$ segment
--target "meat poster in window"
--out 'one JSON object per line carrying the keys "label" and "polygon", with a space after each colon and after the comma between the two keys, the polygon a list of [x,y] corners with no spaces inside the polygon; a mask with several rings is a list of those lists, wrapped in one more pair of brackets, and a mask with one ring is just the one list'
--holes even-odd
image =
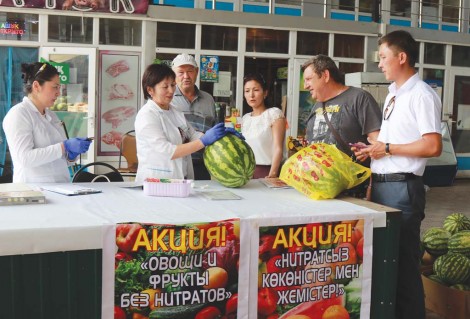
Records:
{"label": "meat poster in window", "polygon": [[122,135],[131,130],[134,130],[134,121],[138,110],[140,93],[139,63],[140,55],[136,53],[129,53],[106,51],[100,51],[100,66],[98,128],[99,141],[98,144],[98,155],[105,156],[112,156],[119,155]]}

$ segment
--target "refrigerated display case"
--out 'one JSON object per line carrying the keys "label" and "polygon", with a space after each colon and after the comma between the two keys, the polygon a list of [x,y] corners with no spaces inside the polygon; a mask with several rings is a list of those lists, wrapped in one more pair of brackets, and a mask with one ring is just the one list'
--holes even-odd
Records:
{"label": "refrigerated display case", "polygon": [[434,186],[451,186],[456,176],[458,169],[457,164],[457,160],[451,139],[448,123],[444,121],[441,124],[441,130],[443,147],[441,155],[437,157],[430,158],[427,163],[423,178],[425,184],[431,187]]}

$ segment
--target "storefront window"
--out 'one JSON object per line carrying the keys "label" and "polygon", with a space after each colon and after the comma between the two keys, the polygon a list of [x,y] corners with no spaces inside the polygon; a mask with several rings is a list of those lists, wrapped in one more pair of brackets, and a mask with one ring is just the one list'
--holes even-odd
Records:
{"label": "storefront window", "polygon": [[141,40],[142,24],[140,20],[109,19],[100,19],[99,40],[100,44],[115,45],[137,46],[141,46]]}
{"label": "storefront window", "polygon": [[312,55],[323,54],[328,55],[329,35],[325,33],[308,32],[298,31],[297,34],[297,54],[304,55]]}
{"label": "storefront window", "polygon": [[258,52],[281,53],[288,53],[289,35],[289,31],[281,30],[262,29],[256,28],[247,28],[247,32],[246,49],[247,52]]}
{"label": "storefront window", "polygon": [[451,61],[452,66],[470,67],[470,59],[468,58],[470,55],[470,47],[466,46],[462,46],[454,45],[452,48],[452,63]]}
{"label": "storefront window", "polygon": [[5,13],[4,13],[0,13],[0,40],[37,41],[38,39],[38,32],[39,26],[38,19],[38,15],[34,14]]}
{"label": "storefront window", "polygon": [[[335,3],[336,2],[338,7],[337,8],[341,10],[352,11],[356,10],[355,9],[355,0],[339,0],[337,3],[337,1],[333,1],[333,6]],[[333,8],[335,8],[334,6]]]}
{"label": "storefront window", "polygon": [[238,51],[238,27],[211,26],[213,25],[202,25],[201,46],[202,49],[214,50],[233,51]]}
{"label": "storefront window", "polygon": [[334,34],[334,57],[360,58],[364,58],[364,37],[360,36],[340,34]]}
{"label": "storefront window", "polygon": [[444,65],[445,63],[445,50],[446,46],[444,44],[430,43],[425,43],[424,50],[424,63],[431,64],[435,64]]}
{"label": "storefront window", "polygon": [[278,4],[286,5],[297,6],[301,6],[302,4],[302,0],[276,0],[275,3]]}
{"label": "storefront window", "polygon": [[[167,65],[171,67],[173,59],[178,55],[176,54],[158,53],[156,55],[156,60],[159,60],[160,62],[161,63]],[[190,54],[193,55],[194,57],[194,54]]]}
{"label": "storefront window", "polygon": [[372,13],[373,4],[375,0],[360,0],[359,3],[359,12],[368,13]]}
{"label": "storefront window", "polygon": [[411,16],[411,5],[412,1],[410,0],[391,0],[391,9],[390,13],[392,16],[405,17],[410,18]]}
{"label": "storefront window", "polygon": [[459,17],[460,1],[458,0],[445,0],[447,1],[443,1],[442,10],[442,21],[445,22],[453,23],[457,24],[459,21]]}
{"label": "storefront window", "polygon": [[174,23],[162,22],[157,22],[157,47],[176,48],[182,48],[195,49],[195,25],[193,24]]}
{"label": "storefront window", "polygon": [[363,64],[353,63],[348,63],[340,62],[339,65],[339,70],[343,73],[345,74],[348,73],[363,72],[364,70],[364,66]]}
{"label": "storefront window", "polygon": [[439,4],[439,0],[425,0],[427,1],[423,1],[422,8],[422,19],[426,21],[437,21],[438,19]]}
{"label": "storefront window", "polygon": [[91,44],[93,36],[93,18],[78,17],[66,16],[57,16],[49,15],[48,31],[49,37],[49,42],[59,42],[82,43],[87,43]]}
{"label": "storefront window", "polygon": [[[219,77],[221,74],[225,81],[227,76],[230,72],[230,81],[228,90],[217,90],[218,83],[201,81],[200,82],[199,88],[207,92],[213,96],[219,110],[218,114],[220,120],[223,121],[225,106],[235,107],[236,103],[235,99],[236,95],[236,84],[237,62],[237,58],[233,57],[219,56]],[[171,66],[172,61],[176,56],[178,54],[162,53],[158,52],[156,55],[156,59],[167,65]],[[202,62],[197,61],[200,68]]]}
{"label": "storefront window", "polygon": [[[236,100],[235,102],[236,92],[237,57],[233,57],[219,56],[219,83],[200,81],[200,88],[212,95],[217,105],[216,105],[219,121],[223,121],[225,108],[230,107],[232,108],[236,106]],[[228,89],[219,90],[219,86],[223,86]]]}

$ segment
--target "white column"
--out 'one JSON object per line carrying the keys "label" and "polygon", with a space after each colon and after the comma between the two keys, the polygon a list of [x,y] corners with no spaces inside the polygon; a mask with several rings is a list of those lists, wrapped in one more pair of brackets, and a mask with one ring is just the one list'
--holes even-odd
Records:
{"label": "white column", "polygon": [[466,33],[464,34],[469,33],[469,29],[470,9],[470,0],[462,0],[461,3],[460,17],[459,26],[459,32]]}

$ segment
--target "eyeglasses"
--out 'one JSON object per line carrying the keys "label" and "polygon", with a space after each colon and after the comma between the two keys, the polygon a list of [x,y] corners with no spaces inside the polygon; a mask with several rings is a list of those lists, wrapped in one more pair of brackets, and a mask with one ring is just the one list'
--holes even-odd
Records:
{"label": "eyeglasses", "polygon": [[384,111],[384,120],[388,120],[390,116],[394,109],[395,103],[395,96],[393,96],[390,100],[386,107]]}
{"label": "eyeglasses", "polygon": [[44,63],[39,69],[34,76],[35,79],[38,75],[40,73],[46,68],[47,64],[48,63]]}

